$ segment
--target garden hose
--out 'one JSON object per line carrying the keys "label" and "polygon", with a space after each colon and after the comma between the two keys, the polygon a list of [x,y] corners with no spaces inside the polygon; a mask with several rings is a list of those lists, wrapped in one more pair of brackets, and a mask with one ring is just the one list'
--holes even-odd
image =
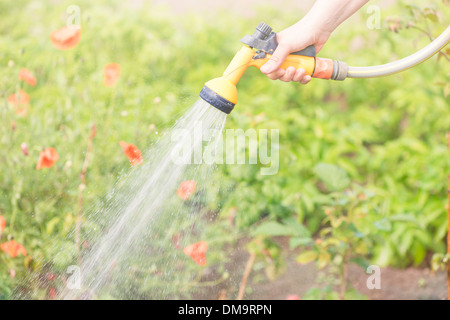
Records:
{"label": "garden hose", "polygon": [[428,45],[419,51],[409,56],[397,61],[382,65],[366,67],[348,67],[347,78],[368,78],[384,76],[400,72],[423,62],[438,52],[450,42],[450,25],[441,35]]}
{"label": "garden hose", "polygon": [[[201,98],[214,107],[228,114],[232,111],[237,101],[237,92],[236,85],[248,67],[253,66],[259,68],[269,60],[277,47],[276,33],[272,32],[272,28],[261,21],[253,35],[248,35],[240,40],[244,45],[236,54],[221,77],[206,82],[200,93]],[[305,68],[305,74],[315,78],[338,80],[342,81],[347,78],[367,78],[385,76],[405,70],[426,60],[446,46],[450,40],[450,26],[443,33],[425,48],[403,59],[383,65],[367,67],[350,67],[344,62],[323,58],[316,57],[316,50],[312,45],[300,51],[290,54],[282,64],[281,68],[285,69],[292,66],[296,69]]]}

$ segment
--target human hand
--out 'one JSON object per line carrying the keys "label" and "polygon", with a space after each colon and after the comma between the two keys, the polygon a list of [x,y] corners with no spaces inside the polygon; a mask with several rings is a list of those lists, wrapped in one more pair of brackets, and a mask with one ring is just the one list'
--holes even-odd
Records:
{"label": "human hand", "polygon": [[294,81],[306,84],[311,80],[311,76],[305,74],[305,70],[302,68],[296,70],[293,66],[289,67],[286,70],[279,68],[289,54],[303,49],[310,45],[314,45],[318,53],[321,50],[331,33],[331,32],[317,28],[314,24],[302,19],[302,20],[290,27],[276,34],[277,38],[278,46],[272,56],[260,69],[261,72],[267,75],[270,79],[274,80],[278,79],[287,82]]}

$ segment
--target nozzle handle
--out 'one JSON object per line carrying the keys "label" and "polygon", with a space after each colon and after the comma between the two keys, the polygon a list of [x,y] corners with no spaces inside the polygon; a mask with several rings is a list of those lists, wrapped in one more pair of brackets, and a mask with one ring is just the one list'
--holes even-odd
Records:
{"label": "nozzle handle", "polygon": [[316,49],[314,45],[311,45],[299,51],[291,53],[291,55],[299,55],[304,56],[315,57],[317,53]]}
{"label": "nozzle handle", "polygon": [[[279,68],[286,69],[291,66],[297,69],[301,68],[305,69],[305,74],[315,78],[337,80],[346,80],[348,68],[346,63],[339,61],[323,58],[294,54],[290,54]],[[258,69],[270,59],[271,55],[265,55],[265,58],[257,58],[252,60],[249,65],[257,67]]]}
{"label": "nozzle handle", "polygon": [[[280,68],[285,69],[292,66],[296,69],[304,68],[306,74],[311,76],[314,72],[315,68],[315,57],[295,54],[290,54],[281,65]],[[249,64],[250,66],[254,66],[259,69],[263,65],[270,59],[272,55],[268,54],[263,58],[257,58],[252,60]]]}

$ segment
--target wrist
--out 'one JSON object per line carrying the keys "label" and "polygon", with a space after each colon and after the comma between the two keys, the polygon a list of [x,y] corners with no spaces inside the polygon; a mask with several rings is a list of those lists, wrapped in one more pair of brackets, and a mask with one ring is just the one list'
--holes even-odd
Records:
{"label": "wrist", "polygon": [[329,37],[331,34],[337,27],[333,22],[328,20],[324,17],[315,15],[311,11],[306,15],[297,23],[305,30],[309,30],[318,36]]}
{"label": "wrist", "polygon": [[316,19],[316,20],[310,18],[306,16],[298,22],[295,26],[297,32],[297,36],[306,39],[307,44],[314,44],[318,52],[321,49],[330,36],[333,31],[323,27],[322,23]]}

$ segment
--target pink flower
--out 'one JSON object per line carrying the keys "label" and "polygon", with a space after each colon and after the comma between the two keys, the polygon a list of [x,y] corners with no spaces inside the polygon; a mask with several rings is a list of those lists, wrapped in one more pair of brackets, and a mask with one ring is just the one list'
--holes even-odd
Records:
{"label": "pink flower", "polygon": [[27,156],[29,155],[28,146],[24,141],[21,145],[21,149],[24,155]]}

